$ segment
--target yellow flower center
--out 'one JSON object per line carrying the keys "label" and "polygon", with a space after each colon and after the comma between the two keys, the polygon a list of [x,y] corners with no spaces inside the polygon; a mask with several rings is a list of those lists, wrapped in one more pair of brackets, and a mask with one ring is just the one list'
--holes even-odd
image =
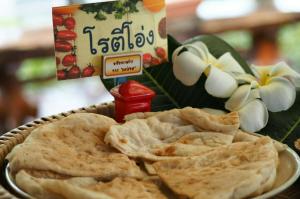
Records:
{"label": "yellow flower center", "polygon": [[260,76],[260,79],[258,79],[258,82],[260,86],[262,86],[267,85],[270,79],[271,79],[270,75],[266,72],[264,74],[263,72]]}
{"label": "yellow flower center", "polygon": [[208,76],[210,71],[210,67],[207,67],[204,72],[205,75]]}
{"label": "yellow flower center", "polygon": [[[210,59],[207,63],[208,66],[216,67],[221,70],[222,70],[222,65],[216,61],[211,60]],[[207,67],[205,71],[204,72],[204,73],[207,77],[210,72],[210,69],[211,67]]]}

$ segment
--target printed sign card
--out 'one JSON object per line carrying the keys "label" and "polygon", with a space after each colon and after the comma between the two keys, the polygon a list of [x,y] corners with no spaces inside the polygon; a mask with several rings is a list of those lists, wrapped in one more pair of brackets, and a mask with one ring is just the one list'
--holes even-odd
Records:
{"label": "printed sign card", "polygon": [[61,80],[87,77],[100,75],[104,78],[114,78],[142,74],[143,67],[149,67],[156,66],[167,61],[167,50],[166,13],[165,0],[120,0],[106,2],[58,7],[53,7],[53,20],[55,43],[55,53],[57,65],[57,78]]}

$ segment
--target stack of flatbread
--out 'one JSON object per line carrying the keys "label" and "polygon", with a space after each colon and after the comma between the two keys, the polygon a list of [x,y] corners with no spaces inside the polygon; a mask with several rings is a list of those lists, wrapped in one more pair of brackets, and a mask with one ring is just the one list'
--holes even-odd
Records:
{"label": "stack of flatbread", "polygon": [[80,199],[84,198],[99,199],[147,198],[151,199],[170,198],[228,199],[247,198],[261,194],[271,189],[276,178],[276,170],[278,166],[278,152],[284,150],[284,146],[267,137],[257,137],[239,130],[239,118],[236,112],[219,115],[209,113],[205,110],[187,107],[183,109],[177,109],[161,112],[139,113],[128,115],[124,124],[117,124],[112,118],[90,113],[80,113],[71,115],[61,120],[44,125],[32,131],[23,143],[15,147],[8,156],[11,171],[18,186],[26,192],[37,198],[50,199]]}

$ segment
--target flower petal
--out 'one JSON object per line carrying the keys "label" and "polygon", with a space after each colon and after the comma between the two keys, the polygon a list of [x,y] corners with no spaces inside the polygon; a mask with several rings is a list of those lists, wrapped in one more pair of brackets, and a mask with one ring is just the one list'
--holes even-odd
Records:
{"label": "flower petal", "polygon": [[257,82],[257,79],[253,76],[249,74],[245,73],[246,74],[240,74],[236,76],[235,75],[235,79],[239,82],[237,83],[241,84],[255,82]]}
{"label": "flower petal", "polygon": [[300,79],[300,73],[294,70],[284,62],[279,62],[278,64],[270,66],[257,66],[253,65],[252,64],[251,69],[255,76],[259,79],[265,79],[269,80],[273,77],[284,77],[288,79],[292,82],[297,86],[297,83]]}
{"label": "flower petal", "polygon": [[238,88],[229,99],[225,104],[225,108],[228,110],[232,111],[236,111],[238,110],[250,102],[258,98],[259,98],[259,93],[257,89],[254,89],[254,84],[246,84],[248,85],[243,85]]}
{"label": "flower petal", "polygon": [[274,66],[270,72],[270,75],[274,77],[276,76],[278,77],[282,76],[280,77],[286,77],[292,80],[292,79],[296,80],[294,79],[300,79],[300,74],[294,70],[284,62],[280,62]]}
{"label": "flower petal", "polygon": [[216,64],[220,68],[224,71],[226,72],[237,73],[245,73],[244,69],[242,68],[238,62],[234,59],[232,55],[228,52],[228,53],[223,54],[218,60]]}
{"label": "flower petal", "polygon": [[209,65],[210,69],[207,79],[205,83],[205,88],[207,92],[211,95],[215,97],[223,98],[227,98],[231,96],[232,94],[237,88],[238,87],[237,82],[231,75],[225,72],[224,72],[217,68]]}
{"label": "flower petal", "polygon": [[270,71],[272,70],[273,66],[261,66],[251,65],[250,68],[256,78],[261,79],[259,78],[265,77],[270,75]]}
{"label": "flower petal", "polygon": [[188,44],[183,46],[186,47],[188,50],[190,52],[197,56],[200,56],[198,57],[204,61],[204,62],[208,60],[208,56],[207,52],[206,52],[198,46],[194,44]]}
{"label": "flower petal", "polygon": [[257,99],[253,101],[244,106],[243,108],[238,111],[240,119],[240,128],[247,132],[255,132],[259,131],[264,128],[267,124],[269,116],[267,108],[261,100]]}
{"label": "flower petal", "polygon": [[176,49],[175,50],[172,55],[172,61],[174,64],[174,62],[179,55],[178,55],[181,50],[183,50],[184,46],[180,46]]}
{"label": "flower petal", "polygon": [[176,78],[181,81],[184,85],[189,86],[194,85],[199,79],[201,75],[206,68],[207,66],[199,57],[187,51],[186,51],[178,55],[174,54],[173,63],[173,72]]}
{"label": "flower petal", "polygon": [[217,61],[217,60],[209,51],[206,45],[207,44],[202,43],[204,42],[198,41],[196,42],[194,42],[193,45],[198,46],[205,54],[207,58],[207,60],[205,60],[205,62],[210,63],[216,63]]}
{"label": "flower petal", "polygon": [[259,88],[260,94],[262,100],[266,105],[269,111],[274,112],[278,112],[283,111],[288,109],[294,104],[296,96],[296,92],[295,88],[292,83],[288,80],[282,77],[278,77],[274,78],[270,78],[272,79],[265,85]]}

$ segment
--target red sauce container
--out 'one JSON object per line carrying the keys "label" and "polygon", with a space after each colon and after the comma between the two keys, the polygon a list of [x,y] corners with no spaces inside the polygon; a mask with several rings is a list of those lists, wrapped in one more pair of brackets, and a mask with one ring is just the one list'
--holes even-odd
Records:
{"label": "red sauce container", "polygon": [[133,80],[130,80],[118,86],[111,89],[110,93],[114,96],[115,100],[115,118],[117,122],[124,122],[124,116],[131,113],[140,112],[147,112],[151,111],[151,103],[152,99],[155,95],[155,92],[149,88],[143,85],[138,82]]}

